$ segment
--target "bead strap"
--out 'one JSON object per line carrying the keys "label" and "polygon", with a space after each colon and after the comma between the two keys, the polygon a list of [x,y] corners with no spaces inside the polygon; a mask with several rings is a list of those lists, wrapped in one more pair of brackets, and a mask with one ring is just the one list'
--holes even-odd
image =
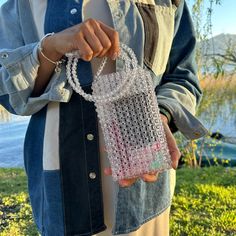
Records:
{"label": "bead strap", "polygon": [[[120,44],[121,50],[121,52],[119,56],[119,57],[125,61],[125,69],[126,69],[125,73],[129,75],[126,80],[122,81],[122,83],[114,89],[114,90],[107,94],[102,96],[98,96],[85,93],[82,88],[79,81],[76,68],[77,68],[78,58],[68,57],[68,61],[67,63],[66,70],[67,78],[69,83],[75,91],[81,95],[85,100],[94,102],[97,101],[101,102],[109,100],[109,101],[113,101],[118,99],[124,95],[129,89],[133,82],[136,76],[136,74],[138,67],[137,68],[138,63],[135,55],[131,48],[130,48],[124,44]],[[101,73],[106,63],[107,59],[105,56],[102,61],[97,72],[95,77],[94,80],[97,80]],[[131,64],[133,68],[132,72],[131,70]]]}

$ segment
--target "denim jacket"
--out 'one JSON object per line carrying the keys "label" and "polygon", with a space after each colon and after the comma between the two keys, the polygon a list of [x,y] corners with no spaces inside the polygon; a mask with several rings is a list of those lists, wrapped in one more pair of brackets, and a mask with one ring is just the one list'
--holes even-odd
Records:
{"label": "denim jacket", "polygon": [[[101,188],[97,118],[93,103],[87,102],[73,92],[66,80],[64,64],[59,72],[55,72],[43,94],[38,97],[31,97],[39,65],[37,50],[39,40],[28,0],[9,0],[0,9],[0,102],[6,109],[15,114],[24,115],[32,115],[26,135],[24,153],[25,167],[28,177],[29,192],[35,220],[38,228],[42,235],[92,235],[105,229],[103,218],[103,208]],[[170,115],[174,126],[189,139],[195,139],[204,135],[207,131],[200,122],[194,116],[196,107],[201,97],[201,92],[196,75],[196,66],[194,61],[196,40],[189,12],[184,0],[179,1],[163,0],[106,0],[112,16],[114,28],[119,32],[120,41],[126,44],[133,49],[137,57],[139,64],[151,72],[156,89],[157,100],[161,108]],[[135,230],[142,224],[165,210],[170,204],[169,171],[165,171],[160,176],[158,182],[150,184],[138,181],[131,188],[119,188],[117,195],[116,208],[116,220],[113,230],[114,234],[128,233]],[[60,103],[59,126],[59,167],[51,170],[45,169],[43,165],[43,156],[47,109],[52,102]],[[80,71],[82,77],[81,82],[86,92],[91,92],[92,73],[89,62],[82,62],[88,70]],[[78,1],[69,0],[65,3],[55,0],[48,0],[48,9],[61,4],[60,11],[66,11],[72,8],[77,8]],[[49,27],[57,18],[57,12],[52,16],[46,15],[45,20]],[[116,70],[123,70],[123,61],[116,59]],[[71,15],[66,19],[71,25],[75,24]],[[96,173],[96,178],[90,178],[90,173]],[[93,139],[89,138],[88,134],[92,134]]]}

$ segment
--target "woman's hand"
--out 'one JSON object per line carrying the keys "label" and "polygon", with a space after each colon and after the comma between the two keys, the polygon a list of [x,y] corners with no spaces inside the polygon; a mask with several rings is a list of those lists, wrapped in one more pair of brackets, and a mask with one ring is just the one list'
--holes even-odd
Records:
{"label": "woman's hand", "polygon": [[[178,166],[178,162],[181,155],[176,143],[176,141],[173,135],[170,130],[168,125],[168,121],[166,117],[165,116],[161,114],[161,118],[163,122],[164,130],[166,135],[168,147],[170,152],[172,162],[172,166],[175,170]],[[146,182],[153,182],[157,181],[158,177],[158,173],[156,172],[152,173],[150,173],[140,176],[141,179]],[[119,185],[122,187],[128,187],[130,186],[137,181],[138,178],[133,178],[131,179],[124,179],[119,181]],[[111,168],[105,168],[104,173],[107,175],[111,175],[112,173]]]}
{"label": "woman's hand", "polygon": [[163,125],[166,136],[168,148],[171,156],[172,166],[175,169],[177,169],[179,160],[181,156],[181,154],[178,147],[175,139],[169,127],[167,117],[161,114],[161,118],[163,122]]}
{"label": "woman's hand", "polygon": [[[80,24],[73,26],[51,36],[47,37],[43,40],[42,47],[42,51],[44,55],[53,61],[58,61],[67,53],[74,51],[78,51],[80,58],[86,61],[90,61],[94,57],[102,57],[107,56],[114,60],[116,59],[120,51],[119,46],[119,36],[117,31],[101,22],[93,19],[88,19]],[[40,66],[38,70],[38,74],[35,82],[34,89],[31,96],[40,96],[45,89],[55,69],[55,65],[47,60],[40,52],[38,55],[39,56]]]}
{"label": "woman's hand", "polygon": [[106,25],[100,21],[93,19],[89,19],[81,23],[72,27],[66,29],[49,37],[45,38],[43,45],[43,52],[51,59],[57,60],[67,53],[78,50],[81,58],[86,61],[90,61],[94,57],[102,57],[107,56],[114,60],[118,56],[119,50],[119,36],[117,31],[110,27]]}

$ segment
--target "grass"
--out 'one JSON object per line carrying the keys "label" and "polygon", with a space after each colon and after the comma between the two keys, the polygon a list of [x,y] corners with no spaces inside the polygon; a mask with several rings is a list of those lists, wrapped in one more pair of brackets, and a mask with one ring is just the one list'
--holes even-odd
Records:
{"label": "grass", "polygon": [[7,169],[3,168],[5,169],[0,169],[0,236],[38,236],[38,234],[32,219],[32,213],[27,192],[27,185],[25,173],[22,169]]}
{"label": "grass", "polygon": [[183,236],[187,235],[196,236],[221,236],[236,235],[236,169],[219,167],[209,167],[211,168],[191,169],[182,169],[178,170],[177,175],[178,182],[176,188],[175,196],[173,200],[171,218],[171,236]]}
{"label": "grass", "polygon": [[[236,235],[236,169],[219,167],[210,167],[212,168],[192,169],[185,168],[177,170],[177,180],[176,193],[173,201],[171,215],[171,236],[209,236],[213,236]],[[32,219],[32,214],[26,189],[26,178],[22,169],[0,169],[0,236],[7,236],[11,235],[18,236],[34,236],[38,235]]]}

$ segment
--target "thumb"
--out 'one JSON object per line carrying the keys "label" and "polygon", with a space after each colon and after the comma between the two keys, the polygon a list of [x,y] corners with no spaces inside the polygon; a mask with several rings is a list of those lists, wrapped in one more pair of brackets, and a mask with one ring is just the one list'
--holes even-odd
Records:
{"label": "thumb", "polygon": [[163,122],[164,129],[166,136],[168,148],[171,156],[172,166],[175,169],[177,169],[179,160],[181,155],[181,154],[178,147],[175,139],[168,125],[169,124],[167,124]]}
{"label": "thumb", "polygon": [[110,167],[105,167],[104,170],[104,174],[108,176],[111,175],[112,175],[112,171]]}

